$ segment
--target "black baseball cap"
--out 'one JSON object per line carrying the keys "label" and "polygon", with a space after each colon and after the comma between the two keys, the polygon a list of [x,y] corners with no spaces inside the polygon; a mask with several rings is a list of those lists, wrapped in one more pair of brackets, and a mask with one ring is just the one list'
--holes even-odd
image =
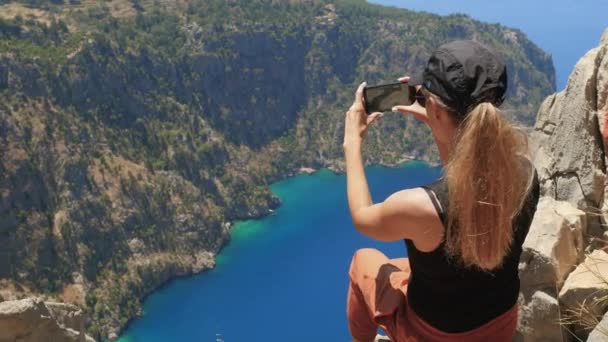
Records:
{"label": "black baseball cap", "polygon": [[470,40],[461,40],[448,43],[441,46],[433,52],[423,72],[411,78],[408,83],[413,86],[420,85],[443,100],[445,104],[462,116],[469,112],[477,105],[484,102],[491,102],[497,107],[501,105],[504,100],[507,87],[507,75],[505,63],[491,50],[480,43]]}

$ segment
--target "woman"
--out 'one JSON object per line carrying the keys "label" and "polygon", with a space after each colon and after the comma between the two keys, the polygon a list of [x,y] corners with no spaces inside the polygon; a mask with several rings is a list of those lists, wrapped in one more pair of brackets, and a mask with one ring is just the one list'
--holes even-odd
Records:
{"label": "woman", "polygon": [[416,116],[430,127],[444,166],[444,177],[429,186],[395,192],[382,203],[372,204],[365,176],[360,149],[367,127],[383,114],[379,113],[365,114],[362,97],[363,83],[356,92],[356,99],[346,115],[344,144],[347,178],[347,195],[353,223],[362,234],[383,241],[405,240],[409,258],[389,260],[378,250],[363,249],[356,252],[351,263],[347,310],[350,331],[355,341],[373,341],[379,326],[394,341],[511,341],[516,329],[519,282],[517,267],[523,244],[535,211],[539,193],[538,181],[534,168],[527,158],[527,141],[524,134],[504,120],[497,108],[503,102],[507,85],[506,66],[494,53],[481,44],[471,41],[456,41],[442,46],[433,53],[422,75],[414,79],[400,79],[418,88],[416,103],[410,106],[397,106],[392,110]]}

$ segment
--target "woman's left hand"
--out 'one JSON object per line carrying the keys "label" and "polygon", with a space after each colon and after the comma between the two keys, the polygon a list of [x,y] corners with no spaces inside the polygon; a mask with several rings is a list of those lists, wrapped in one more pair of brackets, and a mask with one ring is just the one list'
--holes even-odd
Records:
{"label": "woman's left hand", "polygon": [[345,147],[352,144],[360,144],[362,141],[370,124],[379,118],[383,116],[383,113],[377,112],[368,115],[365,111],[363,96],[363,90],[367,83],[363,82],[358,88],[355,95],[355,99],[349,110],[347,111],[345,121],[345,130],[343,146]]}

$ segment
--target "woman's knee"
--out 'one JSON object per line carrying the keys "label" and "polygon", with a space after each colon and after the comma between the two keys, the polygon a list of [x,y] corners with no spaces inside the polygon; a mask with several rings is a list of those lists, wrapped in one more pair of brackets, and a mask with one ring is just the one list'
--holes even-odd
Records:
{"label": "woman's knee", "polygon": [[389,259],[385,255],[376,249],[372,248],[363,248],[357,250],[354,254],[352,258],[350,266],[349,274],[353,280],[355,274],[361,272],[365,267],[365,266],[375,262],[383,262]]}
{"label": "woman's knee", "polygon": [[351,260],[351,270],[355,267],[368,260],[372,257],[374,257],[382,253],[377,250],[378,249],[368,248],[362,248],[360,249],[356,250]]}

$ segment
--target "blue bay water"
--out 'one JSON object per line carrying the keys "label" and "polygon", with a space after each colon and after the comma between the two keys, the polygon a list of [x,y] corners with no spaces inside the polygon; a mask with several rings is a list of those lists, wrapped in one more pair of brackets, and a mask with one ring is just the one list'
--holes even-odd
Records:
{"label": "blue bay water", "polygon": [[[132,321],[120,342],[195,341],[350,341],[345,314],[345,301],[348,282],[347,273],[351,257],[356,248],[377,247],[391,257],[402,257],[406,255],[404,242],[384,243],[376,242],[359,234],[352,225],[347,206],[345,176],[334,174],[327,170],[321,170],[311,175],[296,176],[272,185],[271,189],[283,202],[273,215],[263,219],[241,222],[233,226],[231,242],[221,251],[214,269],[192,277],[173,281],[146,299],[143,318]],[[399,168],[369,167],[365,171],[374,201],[380,201],[396,191],[429,183],[441,176],[441,168],[431,168],[420,162],[410,162]]]}
{"label": "blue bay water", "polygon": [[499,1],[473,0],[368,0],[368,2],[411,9],[443,15],[458,13],[463,13],[482,21],[501,24],[522,30],[534,43],[553,56],[557,79],[556,84],[558,90],[563,89],[572,70],[577,61],[589,50],[597,46],[602,33],[608,26],[608,0],[503,0]]}

